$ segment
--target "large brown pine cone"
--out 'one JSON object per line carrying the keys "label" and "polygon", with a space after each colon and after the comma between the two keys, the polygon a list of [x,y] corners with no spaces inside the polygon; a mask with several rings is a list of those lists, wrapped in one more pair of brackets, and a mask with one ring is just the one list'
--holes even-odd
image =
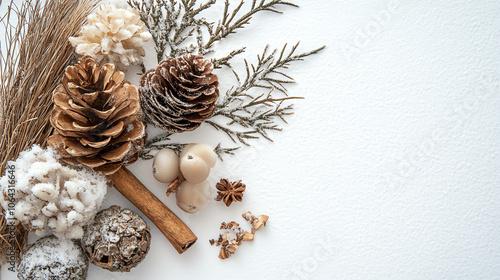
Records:
{"label": "large brown pine cone", "polygon": [[140,107],[138,92],[135,86],[124,80],[124,72],[116,71],[114,64],[106,64],[102,67],[98,66],[90,56],[84,56],[79,63],[68,67],[60,85],[56,88],[53,94],[54,108],[50,120],[55,132],[48,140],[48,144],[57,150],[65,162],[75,165],[83,165],[105,174],[112,174],[124,165],[131,164],[137,160],[141,149],[144,143],[145,131],[145,126],[138,118]]}
{"label": "large brown pine cone", "polygon": [[147,71],[141,78],[139,91],[145,121],[173,133],[195,130],[203,121],[212,116],[215,110],[215,103],[219,95],[218,85],[219,85],[217,76],[212,73],[213,65],[209,60],[197,55],[188,54],[177,58],[168,58],[160,62],[158,66],[154,69]]}

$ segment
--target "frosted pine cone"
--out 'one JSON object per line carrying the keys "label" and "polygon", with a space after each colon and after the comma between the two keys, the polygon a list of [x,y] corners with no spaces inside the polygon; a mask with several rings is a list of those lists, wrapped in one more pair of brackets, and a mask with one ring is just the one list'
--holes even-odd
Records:
{"label": "frosted pine cone", "polygon": [[141,149],[144,143],[145,127],[138,117],[140,106],[138,92],[135,86],[124,80],[124,72],[116,71],[114,64],[106,64],[102,67],[97,66],[93,58],[89,56],[84,56],[79,63],[68,67],[60,85],[55,90],[53,95],[54,107],[50,121],[55,130],[53,135],[48,138],[48,143],[62,156],[62,160],[70,164],[87,166],[107,175],[115,172],[125,165],[131,164],[137,160]]}
{"label": "frosted pine cone", "polygon": [[209,60],[197,55],[188,54],[177,58],[168,58],[160,62],[156,68],[148,71],[141,77],[140,86],[140,97],[145,121],[173,133],[195,130],[202,122],[213,115],[216,106],[215,103],[219,95],[217,75],[212,73],[213,65]]}
{"label": "frosted pine cone", "polygon": [[102,3],[98,10],[87,17],[87,24],[83,26],[78,36],[69,38],[70,43],[75,47],[75,52],[81,55],[89,55],[95,58],[99,64],[101,61],[113,63],[121,69],[130,64],[137,65],[142,62],[142,56],[146,55],[142,44],[152,38],[141,19],[139,13],[136,9],[129,7],[125,9],[120,7],[115,3]]}

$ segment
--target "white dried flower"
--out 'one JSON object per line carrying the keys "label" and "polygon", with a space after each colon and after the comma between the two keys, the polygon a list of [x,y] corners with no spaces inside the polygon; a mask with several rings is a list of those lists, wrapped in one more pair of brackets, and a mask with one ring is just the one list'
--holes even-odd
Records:
{"label": "white dried flower", "polygon": [[28,230],[33,231],[38,235],[44,235],[49,228],[55,235],[62,238],[81,238],[83,234],[83,227],[94,217],[101,205],[107,190],[107,179],[89,170],[76,170],[61,164],[58,160],[58,155],[50,148],[45,150],[35,144],[30,150],[22,152],[15,162],[10,162],[7,164],[16,168],[9,169],[4,176],[0,178],[0,203],[5,210],[7,219],[14,218],[23,224]]}
{"label": "white dried flower", "polygon": [[136,9],[130,7],[126,8],[122,8],[118,4],[109,2],[101,4],[99,8],[87,17],[87,22],[82,28],[78,36],[68,38],[75,49],[75,52],[81,55],[91,55],[99,64],[101,61],[113,63],[123,70],[125,66],[130,64],[137,65],[142,62],[142,56],[146,55],[142,44],[152,38],[141,19],[139,13]]}

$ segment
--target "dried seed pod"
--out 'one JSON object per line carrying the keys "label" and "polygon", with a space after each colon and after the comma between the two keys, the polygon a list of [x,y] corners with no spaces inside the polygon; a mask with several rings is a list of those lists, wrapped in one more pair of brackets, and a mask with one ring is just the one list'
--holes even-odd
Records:
{"label": "dried seed pod", "polygon": [[69,239],[60,239],[52,235],[40,239],[30,246],[26,252],[24,253],[17,269],[19,279],[24,280],[56,279],[61,280],[83,280],[87,278],[88,260],[81,248],[76,242]]}
{"label": "dried seed pod", "polygon": [[253,233],[257,230],[258,230],[263,226],[265,226],[269,218],[269,216],[265,215],[261,215],[257,216],[253,215],[250,211],[248,211],[243,214],[242,215],[243,218],[251,223],[253,228],[252,229],[252,233]]}
{"label": "dried seed pod", "polygon": [[249,232],[245,231],[242,236],[242,241],[253,241],[254,239],[254,234]]}
{"label": "dried seed pod", "polygon": [[82,246],[91,262],[95,265],[111,271],[115,271],[126,272],[139,264],[146,256],[150,247],[151,236],[149,227],[141,217],[132,211],[118,206],[111,206],[110,208],[100,211],[95,217],[93,221],[87,227],[84,235],[82,239]]}
{"label": "dried seed pod", "polygon": [[245,184],[241,183],[241,180],[233,182],[231,182],[227,179],[221,179],[216,185],[218,196],[217,194],[216,201],[223,201],[228,208],[233,201],[237,201],[241,202],[243,197],[243,193],[246,188]]}

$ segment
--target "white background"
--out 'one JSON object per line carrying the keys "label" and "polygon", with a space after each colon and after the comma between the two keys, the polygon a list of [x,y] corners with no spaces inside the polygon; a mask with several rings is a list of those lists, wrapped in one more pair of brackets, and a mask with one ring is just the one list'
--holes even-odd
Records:
{"label": "white background", "polygon": [[[243,201],[226,208],[222,203],[213,201],[197,215],[187,215],[177,208],[174,197],[164,196],[165,186],[155,181],[151,173],[151,161],[139,161],[130,168],[142,182],[187,223],[199,238],[197,244],[180,256],[152,224],[152,245],[146,260],[129,273],[112,273],[91,265],[88,279],[217,279],[500,279],[500,152],[498,143],[500,112],[499,78],[500,62],[500,2],[491,0],[475,1],[432,1],[376,0],[366,1],[316,0],[302,1],[300,8],[285,7],[283,15],[264,13],[255,16],[247,27],[217,46],[217,53],[221,55],[232,49],[247,45],[247,52],[234,60],[236,68],[241,74],[243,57],[253,63],[266,44],[278,49],[285,43],[301,42],[300,51],[307,51],[323,45],[327,46],[323,52],[293,65],[288,73],[296,79],[297,84],[289,86],[289,94],[306,98],[296,102],[296,111],[282,132],[270,134],[275,142],[255,141],[218,164],[209,177],[213,185],[222,177],[243,181],[247,186]],[[244,243],[230,259],[217,259],[219,249],[209,245],[208,240],[218,236],[220,222],[235,220],[246,226],[240,215],[247,210],[270,216],[268,226],[257,232],[254,243]],[[194,132],[178,136],[175,140],[216,144],[221,141],[231,145],[228,140],[207,125]],[[114,189],[110,189],[104,207],[116,204],[137,210]],[[234,83],[226,72],[219,72],[222,93]],[[151,50],[146,61],[147,68],[156,66],[155,56]],[[4,267],[1,279],[15,279],[15,275]],[[137,70],[129,70],[127,77],[137,85]],[[216,19],[220,9],[206,16]],[[160,132],[150,128],[151,135]]]}

